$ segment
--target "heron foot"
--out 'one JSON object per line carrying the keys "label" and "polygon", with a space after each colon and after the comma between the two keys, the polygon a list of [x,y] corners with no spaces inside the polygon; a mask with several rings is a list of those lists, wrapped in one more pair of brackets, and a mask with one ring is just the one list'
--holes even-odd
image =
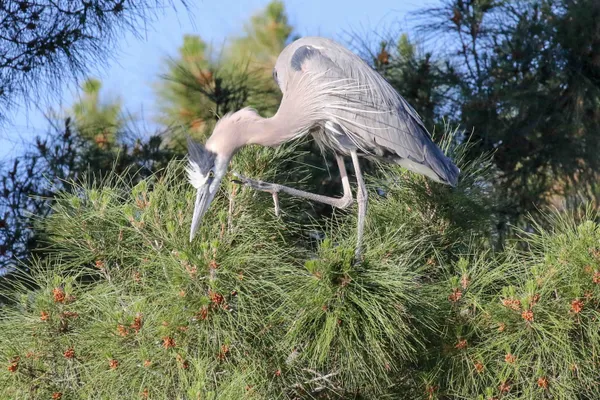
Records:
{"label": "heron foot", "polygon": [[235,172],[231,173],[237,178],[234,182],[247,186],[260,191],[271,193],[271,194],[278,193],[281,189],[280,185],[275,184],[253,179],[245,177]]}
{"label": "heron foot", "polygon": [[275,210],[275,215],[279,217],[281,210],[279,203],[278,193],[281,191],[281,186],[276,184],[266,182],[245,177],[238,173],[234,172],[232,173],[237,179],[232,180],[236,183],[244,185],[256,190],[271,193],[273,199]]}

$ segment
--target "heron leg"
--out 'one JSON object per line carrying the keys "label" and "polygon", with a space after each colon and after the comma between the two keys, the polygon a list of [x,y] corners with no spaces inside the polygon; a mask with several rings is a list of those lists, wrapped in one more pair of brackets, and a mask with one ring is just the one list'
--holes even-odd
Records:
{"label": "heron leg", "polygon": [[337,154],[335,156],[338,166],[343,189],[343,198],[349,198],[349,202],[346,207],[352,203],[352,194],[348,176],[347,173],[343,157]]}
{"label": "heron leg", "polygon": [[336,158],[342,182],[343,192],[343,196],[340,198],[331,197],[300,190],[286,186],[272,183],[265,182],[244,177],[234,172],[233,175],[243,184],[253,189],[270,193],[272,194],[274,201],[277,215],[279,208],[278,197],[278,193],[282,192],[294,196],[308,199],[330,205],[337,208],[344,209],[351,205],[353,201],[352,194],[348,178],[346,169],[344,164],[343,157],[336,154]]}
{"label": "heron leg", "polygon": [[352,150],[351,155],[358,185],[357,197],[358,209],[357,244],[355,251],[355,258],[356,262],[359,262],[362,254],[362,247],[364,232],[364,228],[367,209],[368,201],[368,194],[361,170],[357,152]]}

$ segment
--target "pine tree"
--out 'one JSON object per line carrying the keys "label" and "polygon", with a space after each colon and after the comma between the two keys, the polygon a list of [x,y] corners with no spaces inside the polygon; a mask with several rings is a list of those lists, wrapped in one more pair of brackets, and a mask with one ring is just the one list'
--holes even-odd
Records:
{"label": "pine tree", "polygon": [[424,51],[423,46],[410,40],[408,34],[404,33],[397,38],[381,42],[376,52],[369,49],[359,49],[361,53],[372,54],[372,67],[385,77],[388,81],[415,109],[430,131],[435,133],[435,129],[444,130],[443,118],[447,118],[444,99],[448,90],[445,86],[445,67],[443,59],[436,59],[431,52]]}
{"label": "pine tree", "polygon": [[269,3],[263,11],[251,17],[251,22],[244,27],[244,35],[233,39],[233,41],[228,51],[228,55],[233,59],[237,58],[243,61],[251,59],[253,64],[262,68],[262,72],[271,76],[272,69],[278,56],[290,40],[293,29],[288,23],[288,18],[282,1],[274,0]]}
{"label": "pine tree", "polygon": [[597,1],[534,1],[508,2],[451,0],[423,11],[423,28],[453,50],[447,57],[446,84],[451,88],[444,106],[452,117],[468,131],[473,131],[473,138],[480,144],[473,148],[473,157],[483,151],[494,151],[499,173],[495,183],[503,190],[503,223],[526,223],[524,217],[554,200],[555,206],[564,207],[579,203],[583,199],[597,202],[597,166],[600,142],[595,134],[599,123],[597,104],[600,98],[598,51],[598,25],[600,9]]}
{"label": "pine tree", "polygon": [[[114,54],[114,46],[121,33],[128,31],[138,33],[143,24],[152,20],[156,10],[175,3],[161,0],[130,2],[119,0],[80,1],[64,0],[23,1],[9,0],[0,2],[0,30],[4,33],[0,38],[0,122],[7,117],[6,111],[22,100],[35,103],[47,98],[49,94],[56,94],[64,82],[75,82],[84,78],[94,64],[102,64]],[[180,1],[184,6],[188,2]]]}
{"label": "pine tree", "polygon": [[[116,175],[102,181],[84,183],[76,190],[60,194],[47,221],[49,258],[31,263],[31,272],[23,282],[35,281],[36,290],[23,285],[9,291],[14,306],[4,308],[0,326],[5,333],[0,339],[0,358],[7,361],[0,374],[2,396],[70,397],[247,398],[376,398],[405,394],[408,399],[426,390],[415,371],[425,371],[420,364],[428,361],[430,340],[444,330],[434,301],[440,293],[433,289],[445,282],[444,266],[454,265],[459,254],[488,242],[490,193],[475,183],[486,178],[488,158],[471,163],[464,159],[465,147],[446,147],[453,153],[465,175],[455,191],[393,166],[368,180],[385,187],[386,197],[373,194],[370,207],[365,259],[359,266],[353,262],[356,209],[314,223],[326,236],[317,241],[299,240],[293,216],[274,217],[271,198],[242,187],[233,198],[232,187],[226,185],[207,214],[194,243],[187,240],[194,191],[187,182],[182,162],[173,162],[166,173],[133,183]],[[269,162],[262,168],[252,147],[235,155],[232,169],[266,179],[276,176],[291,156],[288,149],[262,149]],[[16,331],[36,333],[15,335]]]}
{"label": "pine tree", "polygon": [[206,43],[196,36],[186,35],[183,39],[183,44],[179,49],[178,59],[171,59],[167,61],[168,72],[164,76],[164,81],[158,86],[159,104],[161,108],[161,122],[169,126],[182,125],[196,135],[202,135],[212,126],[211,122],[215,120],[218,115],[229,110],[223,110],[223,103],[214,92],[221,92],[221,86],[217,91],[215,86],[214,69],[212,63],[208,58]]}
{"label": "pine tree", "polygon": [[51,213],[51,204],[58,192],[77,190],[69,182],[99,178],[117,172],[125,178],[135,181],[156,173],[178,154],[163,145],[160,132],[145,138],[135,138],[122,116],[120,103],[114,100],[100,103],[101,82],[91,79],[82,84],[82,100],[74,105],[63,115],[54,114],[48,133],[35,139],[35,144],[23,154],[15,157],[8,166],[0,169],[0,274],[4,275],[19,268],[28,268],[26,262],[35,252],[39,258],[45,254],[45,231],[38,223]]}
{"label": "pine tree", "polygon": [[[314,223],[325,233],[324,239],[299,241],[291,232],[298,229],[290,216],[274,217],[270,197],[242,188],[233,199],[230,186],[225,186],[206,216],[196,241],[186,239],[195,194],[185,179],[184,163],[173,161],[165,173],[135,182],[114,175],[102,181],[84,183],[60,194],[46,223],[49,257],[29,263],[30,269],[12,288],[2,289],[13,305],[2,307],[0,347],[0,393],[6,398],[116,398],[284,398],[531,399],[561,398],[592,399],[600,395],[596,379],[600,286],[600,252],[596,213],[555,214],[497,254],[488,245],[493,228],[493,196],[486,184],[492,171],[489,156],[467,162],[470,144],[455,145],[449,132],[443,147],[453,155],[464,174],[459,186],[453,190],[392,166],[367,179],[371,184],[385,188],[385,197],[372,193],[368,214],[365,260],[358,265],[353,262],[355,209]],[[270,161],[261,171],[252,148],[244,150],[233,159],[233,168],[245,174],[273,178],[291,154],[282,148],[262,150]]]}
{"label": "pine tree", "polygon": [[95,142],[99,147],[106,148],[114,146],[118,141],[117,133],[122,132],[126,122],[123,116],[120,99],[112,99],[104,103],[100,102],[100,92],[102,85],[99,80],[90,78],[85,81],[82,85],[81,100],[74,104],[71,111],[77,132],[84,139]]}
{"label": "pine tree", "polygon": [[210,132],[218,118],[229,112],[234,112],[245,106],[253,107],[266,116],[274,114],[279,104],[280,92],[272,78],[272,71],[277,57],[289,40],[292,29],[288,24],[283,4],[279,1],[273,1],[260,13],[251,18],[251,23],[246,26],[245,35],[231,39],[231,43],[217,58],[200,37],[187,35],[177,57],[167,61],[166,66],[167,70],[157,88],[161,110],[161,121],[169,126],[180,127],[200,139],[204,139]]}

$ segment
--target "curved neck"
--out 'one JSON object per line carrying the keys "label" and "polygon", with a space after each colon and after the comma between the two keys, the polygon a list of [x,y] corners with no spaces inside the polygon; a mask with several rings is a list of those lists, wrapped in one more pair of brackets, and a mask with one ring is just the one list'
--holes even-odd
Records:
{"label": "curved neck", "polygon": [[258,115],[254,114],[250,117],[240,116],[236,119],[236,114],[221,120],[206,143],[206,148],[218,154],[226,154],[232,156],[243,146],[251,144],[256,144],[271,147],[275,147],[294,138],[298,132],[294,127],[294,123],[289,119],[285,119],[278,113],[270,118],[264,118]]}

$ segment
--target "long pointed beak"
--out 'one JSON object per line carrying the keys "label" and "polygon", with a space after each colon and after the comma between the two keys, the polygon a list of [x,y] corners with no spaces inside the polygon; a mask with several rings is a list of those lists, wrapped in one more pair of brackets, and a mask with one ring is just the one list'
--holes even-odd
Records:
{"label": "long pointed beak", "polygon": [[192,241],[199,226],[203,216],[207,209],[210,202],[209,197],[211,197],[209,193],[209,186],[210,185],[206,184],[198,189],[195,204],[191,227],[190,234],[190,242]]}

